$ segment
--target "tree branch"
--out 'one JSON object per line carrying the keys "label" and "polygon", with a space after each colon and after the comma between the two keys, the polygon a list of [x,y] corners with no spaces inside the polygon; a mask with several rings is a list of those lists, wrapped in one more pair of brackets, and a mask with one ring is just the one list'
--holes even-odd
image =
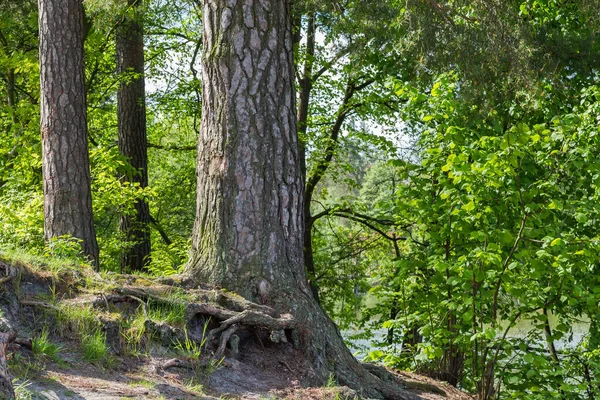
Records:
{"label": "tree branch", "polygon": [[338,145],[339,135],[343,124],[352,109],[362,105],[362,103],[351,105],[350,101],[357,92],[371,85],[375,81],[372,79],[367,79],[361,85],[356,85],[352,80],[347,83],[346,92],[343,100],[338,110],[336,119],[331,131],[328,143],[324,152],[326,156],[318,162],[315,167],[312,174],[308,177],[305,190],[305,204],[310,204],[315,189],[325,174],[332,160]]}
{"label": "tree branch", "polygon": [[513,257],[519,244],[523,238],[523,232],[529,215],[526,213],[523,217],[521,223],[517,236],[514,243],[507,256],[503,264],[503,268],[501,273],[497,280],[495,289],[493,297],[493,323],[496,324],[497,315],[497,311],[498,297],[503,277],[507,269],[509,264]]}
{"label": "tree branch", "polygon": [[348,54],[350,50],[349,47],[346,47],[339,52],[330,60],[325,63],[312,77],[312,82],[314,83],[338,61],[347,54]]}
{"label": "tree branch", "polygon": [[159,145],[159,144],[148,143],[147,146],[149,148],[154,148],[163,150],[174,151],[193,151],[197,150],[197,146],[196,145],[184,146]]}
{"label": "tree branch", "polygon": [[399,237],[391,236],[383,231],[372,224],[368,220],[355,216],[357,215],[342,213],[344,212],[338,212],[334,211],[331,215],[342,217],[348,219],[358,222],[364,225],[374,231],[378,233],[385,238],[393,242],[400,240],[406,240],[406,237]]}
{"label": "tree branch", "polygon": [[171,246],[172,242],[162,227],[159,223],[154,217],[150,215],[150,221],[158,232],[163,240],[167,246]]}

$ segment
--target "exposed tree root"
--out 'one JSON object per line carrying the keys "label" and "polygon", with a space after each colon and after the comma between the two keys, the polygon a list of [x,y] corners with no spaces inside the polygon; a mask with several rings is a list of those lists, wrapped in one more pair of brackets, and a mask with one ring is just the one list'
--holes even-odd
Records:
{"label": "exposed tree root", "polygon": [[2,285],[11,281],[14,277],[15,276],[5,276],[7,277],[0,278],[0,285]]}
{"label": "exposed tree root", "polygon": [[208,367],[210,365],[210,361],[205,359],[195,360],[183,360],[179,358],[174,358],[167,361],[162,365],[156,366],[157,370],[166,370],[172,368],[179,368],[191,370],[195,370],[198,368]]}
{"label": "exposed tree root", "polygon": [[58,311],[59,309],[58,307],[52,304],[46,302],[30,300],[21,300],[19,304],[27,306],[39,307],[53,310]]}
{"label": "exposed tree root", "polygon": [[20,345],[18,346],[24,347],[30,350],[32,350],[33,347],[32,340],[28,338],[24,338],[16,337],[14,341],[14,343]]}
{"label": "exposed tree root", "polygon": [[[286,331],[290,333],[295,347],[299,345],[296,332],[299,322],[289,314],[280,314],[270,307],[253,303],[236,295],[213,289],[194,289],[186,291],[190,296],[184,299],[168,297],[169,287],[155,288],[145,288],[126,286],[115,290],[116,294],[107,294],[104,299],[91,300],[92,305],[99,306],[105,301],[112,303],[135,301],[145,304],[150,300],[164,305],[186,305],[186,324],[199,316],[205,319],[210,318],[219,323],[219,327],[209,330],[207,338],[195,337],[196,342],[201,343],[205,338],[210,348],[215,349],[213,355],[217,360],[224,357],[228,347],[238,347],[230,342],[237,337],[235,333],[243,328],[248,330],[265,329],[271,332],[269,340],[276,343],[287,342]],[[351,386],[358,386],[352,380],[359,376],[361,381],[359,385],[364,386],[364,393],[393,400],[406,400],[419,399],[419,397],[407,392],[398,378],[384,368],[371,365],[363,365],[355,362],[355,369],[337,371],[340,381]],[[195,363],[174,358],[164,365],[163,369],[174,367],[193,369]],[[287,369],[292,370],[290,366],[286,365]]]}
{"label": "exposed tree root", "polygon": [[[232,324],[226,329],[222,333],[219,340],[219,345],[215,353],[215,356],[218,360],[224,356],[227,344],[232,336],[239,328],[239,324]],[[222,328],[216,328],[210,332],[208,341],[210,342],[213,340],[217,333],[216,331],[220,330]]]}
{"label": "exposed tree root", "polygon": [[180,368],[192,370],[194,369],[194,366],[192,362],[185,361],[177,358],[173,358],[175,359],[171,359],[166,362],[161,366],[157,366],[157,369],[168,370],[166,369],[173,368]]}
{"label": "exposed tree root", "polygon": [[251,310],[245,310],[226,320],[220,323],[225,328],[233,324],[241,324],[251,326],[260,326],[276,330],[285,329],[290,329],[295,328],[296,322],[291,315],[285,314],[278,318],[274,318],[269,315],[259,312]]}
{"label": "exposed tree root", "polygon": [[[93,307],[100,312],[121,313],[124,319],[130,318],[141,306],[145,317],[144,327],[148,336],[161,340],[164,346],[173,346],[191,339],[199,346],[206,345],[212,352],[212,360],[207,350],[201,359],[173,358],[156,368],[162,370],[177,368],[194,370],[216,360],[220,361],[229,357],[238,357],[242,340],[242,358],[245,347],[252,340],[265,354],[268,350],[267,342],[280,343],[290,342],[306,356],[306,366],[296,365],[292,359],[272,361],[282,366],[281,373],[303,378],[326,378],[333,372],[339,383],[351,387],[367,397],[401,400],[421,399],[418,395],[408,391],[400,378],[383,367],[371,364],[362,364],[356,361],[344,346],[338,330],[326,317],[318,317],[315,311],[301,321],[289,314],[277,312],[273,307],[253,303],[233,293],[204,287],[184,290],[176,286],[146,282],[142,286],[124,285],[106,293],[99,293],[94,296],[86,295],[60,302],[71,307]],[[185,329],[174,327],[166,323],[149,319],[149,303],[170,307],[185,308]],[[62,306],[32,298],[19,301],[22,306],[37,307],[59,312]],[[25,347],[32,344],[24,339],[12,340]],[[2,388],[2,354],[0,354],[0,391]],[[325,338],[310,345],[310,336]],[[237,362],[229,358],[224,364],[233,363]],[[0,352],[4,349],[0,337]],[[107,321],[101,320],[107,328]],[[113,337],[120,337],[118,332]]]}
{"label": "exposed tree root", "polygon": [[12,384],[12,380],[8,370],[6,356],[6,350],[8,345],[16,339],[17,335],[16,331],[5,333],[0,333],[0,398],[5,399],[11,399],[15,398],[14,390]]}
{"label": "exposed tree root", "polygon": [[[130,287],[116,288],[117,294],[104,295],[102,299],[93,299],[89,303],[97,308],[104,300],[113,303],[123,302],[133,299],[146,306],[146,302],[150,300],[167,305],[185,304],[186,310],[186,319],[187,323],[198,315],[209,316],[220,322],[220,326],[210,331],[207,339],[208,343],[219,342],[214,357],[222,358],[229,340],[236,331],[242,327],[257,327],[264,328],[274,331],[281,331],[295,328],[298,324],[290,314],[279,315],[273,308],[252,303],[238,296],[226,294],[217,290],[196,290],[194,298],[212,299],[231,306],[236,310],[232,310],[215,304],[177,299],[170,299],[142,288]],[[273,339],[278,335],[272,335]],[[281,340],[272,340],[278,342]]]}

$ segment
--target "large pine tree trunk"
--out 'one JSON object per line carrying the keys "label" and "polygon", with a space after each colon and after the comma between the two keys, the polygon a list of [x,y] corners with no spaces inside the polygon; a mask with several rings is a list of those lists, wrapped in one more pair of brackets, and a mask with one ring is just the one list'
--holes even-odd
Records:
{"label": "large pine tree trunk", "polygon": [[250,6],[244,6],[242,0],[230,8],[231,1],[208,0],[204,6],[203,115],[198,151],[197,217],[195,223],[192,257],[187,270],[202,280],[226,286],[248,298],[268,302],[280,297],[280,290],[290,287],[306,290],[302,256],[303,218],[302,196],[303,184],[299,167],[293,82],[293,65],[287,5],[285,1],[256,1]]}
{"label": "large pine tree trunk", "polygon": [[185,271],[195,281],[216,284],[238,293],[250,300],[275,307],[278,311],[291,313],[299,322],[298,332],[302,350],[318,375],[326,379],[332,371],[342,383],[361,390],[374,397],[405,398],[402,394],[393,390],[363,369],[345,346],[337,328],[321,310],[309,288],[303,257],[304,218],[303,195],[304,188],[298,151],[293,74],[293,51],[289,0],[205,0],[203,15],[204,36],[203,77],[203,118],[198,150],[197,214],[195,223],[191,256]]}
{"label": "large pine tree trunk", "polygon": [[93,262],[97,263],[98,251],[92,214],[88,146],[83,54],[83,8],[80,0],[39,0],[40,73],[41,91],[40,98],[44,193],[45,236],[47,240],[54,237],[69,235],[82,240],[83,251]]}
{"label": "large pine tree trunk", "polygon": [[[116,41],[117,69],[119,74],[125,74],[118,90],[118,143],[120,151],[128,160],[131,166],[140,173],[126,175],[124,179],[139,183],[142,188],[148,186],[147,156],[146,113],[145,102],[144,57],[143,30],[137,19],[129,14],[122,22],[117,31]],[[151,248],[149,227],[150,219],[149,207],[147,202],[141,199],[135,203],[135,214],[122,214],[120,221],[120,227],[130,247],[125,250],[121,259],[121,270],[139,271],[143,270],[148,262]],[[128,4],[137,12],[142,0],[128,0]]]}

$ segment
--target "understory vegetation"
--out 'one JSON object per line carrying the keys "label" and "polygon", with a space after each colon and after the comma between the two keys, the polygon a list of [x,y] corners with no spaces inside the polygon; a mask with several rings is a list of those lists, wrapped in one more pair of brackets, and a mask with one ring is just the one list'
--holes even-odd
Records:
{"label": "understory vegetation", "polygon": [[[296,27],[301,38],[295,42],[298,98],[310,98],[305,117],[298,113],[308,207],[305,253],[307,274],[321,305],[362,360],[437,378],[483,399],[600,399],[600,63],[598,5],[595,1],[332,1],[295,1]],[[129,11],[122,1],[84,1],[89,24],[85,42],[87,102],[94,219],[100,251],[100,276],[92,275],[77,239],[67,236],[44,240],[37,17],[35,1],[9,1],[0,6],[0,258],[47,272],[55,286],[35,307],[44,322],[30,338],[31,359],[15,353],[9,361],[10,371],[19,378],[16,392],[27,399],[27,379],[47,363],[64,363],[65,343],[72,341],[85,361],[109,370],[114,364],[114,342],[127,356],[142,357],[155,350],[153,342],[165,343],[172,353],[191,363],[189,389],[201,393],[205,377],[221,367],[222,356],[206,362],[205,342],[190,338],[187,308],[192,299],[182,290],[141,299],[128,292],[127,310],[116,312],[109,298],[69,303],[69,287],[62,287],[67,276],[91,294],[110,293],[123,285],[122,255],[136,244],[128,241],[118,225],[122,215],[134,215],[137,201],[149,203],[152,250],[144,272],[132,274],[138,286],[182,273],[189,254],[196,203],[196,150],[201,118],[200,54],[202,45],[201,2],[148,0],[143,5],[149,184],[146,188],[122,178],[139,173],[118,150],[117,87],[132,76],[115,73],[115,25]],[[205,320],[197,336],[206,340],[209,322]]]}
{"label": "understory vegetation", "polygon": [[[5,284],[5,305],[20,299],[20,307],[30,308],[33,313],[28,316],[37,322],[33,325],[23,324],[19,333],[21,337],[31,336],[31,340],[18,338],[17,343],[28,350],[12,352],[8,357],[8,366],[14,377],[13,382],[17,399],[38,398],[36,392],[27,388],[36,380],[54,379],[45,372],[50,362],[65,371],[80,368],[82,361],[102,370],[114,369],[119,361],[116,357],[133,357],[140,360],[161,357],[163,369],[178,367],[191,370],[191,375],[182,377],[182,387],[191,395],[204,395],[204,383],[221,365],[222,360],[213,359],[205,349],[208,339],[207,322],[200,332],[202,339],[199,343],[189,338],[185,327],[189,322],[185,313],[187,304],[194,300],[190,297],[185,300],[175,288],[156,297],[139,297],[132,295],[112,297],[109,293],[117,287],[141,287],[138,296],[147,295],[143,288],[153,288],[154,283],[149,276],[140,275],[132,281],[126,276],[108,274],[102,277],[94,273],[90,267],[75,260],[50,258],[31,255],[22,252],[0,252],[0,261],[10,263],[12,270],[6,274],[13,278]],[[34,300],[21,293],[21,282],[35,288],[36,294]],[[57,274],[49,273],[47,261],[61,264],[62,268]],[[130,381],[134,387],[153,385],[149,381]]]}

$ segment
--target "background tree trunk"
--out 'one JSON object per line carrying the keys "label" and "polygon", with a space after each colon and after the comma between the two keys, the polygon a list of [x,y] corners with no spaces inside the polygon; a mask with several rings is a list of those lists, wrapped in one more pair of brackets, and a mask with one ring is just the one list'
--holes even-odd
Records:
{"label": "background tree trunk", "polygon": [[[119,75],[126,74],[122,79],[117,95],[118,103],[118,141],[119,149],[129,162],[139,173],[124,175],[125,180],[139,183],[143,189],[148,186],[146,116],[145,101],[144,56],[143,30],[138,15],[127,14],[117,30],[116,41],[117,67]],[[151,248],[149,227],[150,219],[149,207],[147,202],[141,199],[136,202],[134,215],[122,214],[120,220],[120,228],[131,246],[122,253],[121,266],[122,270],[138,271],[144,269],[148,262]],[[139,10],[142,0],[128,0],[128,4],[135,11]]]}
{"label": "background tree trunk", "polygon": [[64,235],[69,235],[82,240],[83,251],[97,266],[98,258],[98,249],[93,221],[90,182],[90,171],[88,149],[85,88],[83,56],[83,8],[80,0],[39,0],[40,73],[41,91],[40,99],[43,171],[44,209],[45,221],[44,226],[46,239]]}
{"label": "background tree trunk", "polygon": [[[299,140],[299,148],[300,166],[303,182],[306,182],[307,173],[306,162],[306,138],[308,123],[309,108],[313,83],[313,69],[315,53],[315,40],[316,32],[315,13],[313,10],[308,16],[306,34],[307,36],[305,60],[302,73],[298,83],[299,87],[299,93],[297,111],[297,128]],[[312,235],[313,219],[311,213],[311,200],[307,200],[305,195],[304,206],[305,229],[303,241],[303,254],[306,271],[309,275],[309,283],[315,299],[319,302],[318,286],[315,280],[315,264],[313,255],[312,240]],[[296,29],[301,32],[302,19],[300,16],[298,25]],[[297,41],[299,44],[300,38],[299,33]]]}
{"label": "background tree trunk", "polygon": [[192,280],[222,286],[258,303],[267,304],[282,312],[290,312],[299,322],[298,335],[300,347],[318,374],[324,381],[332,371],[341,383],[363,391],[371,397],[405,398],[361,367],[346,347],[337,328],[319,307],[309,287],[303,259],[304,221],[304,186],[299,157],[293,79],[293,51],[289,0],[205,0],[203,14],[204,45],[203,66],[203,116],[198,149],[197,209],[191,255],[185,272]]}

